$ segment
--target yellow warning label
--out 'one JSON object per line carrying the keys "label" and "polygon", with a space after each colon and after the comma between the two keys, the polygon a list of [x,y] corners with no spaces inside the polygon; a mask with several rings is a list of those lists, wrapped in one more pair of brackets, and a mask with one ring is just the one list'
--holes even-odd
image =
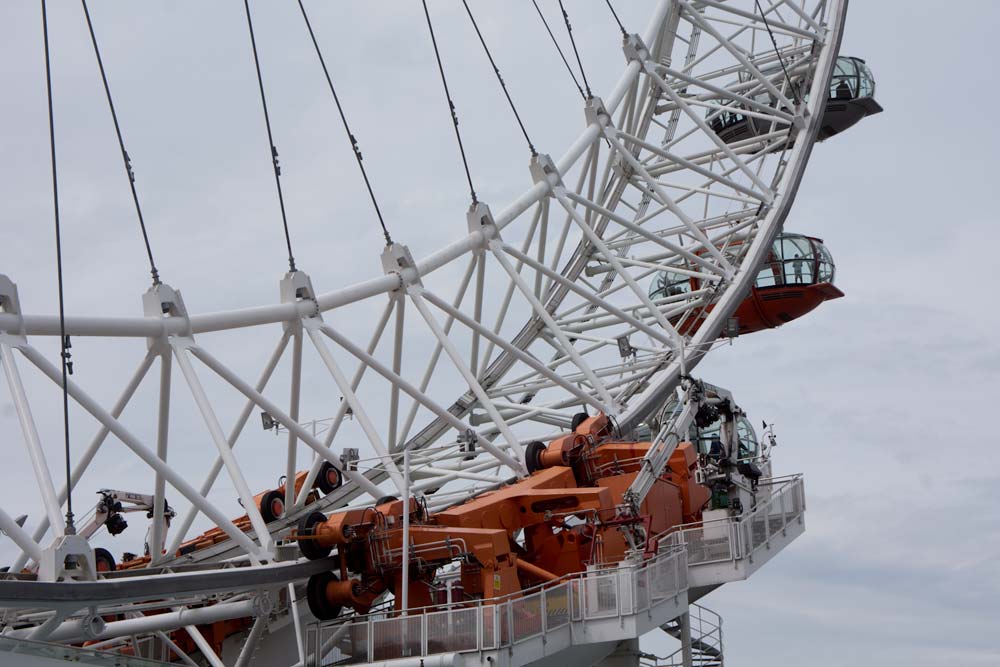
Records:
{"label": "yellow warning label", "polygon": [[493,577],[493,582],[494,590],[498,592],[502,589],[501,579],[501,575],[497,573]]}

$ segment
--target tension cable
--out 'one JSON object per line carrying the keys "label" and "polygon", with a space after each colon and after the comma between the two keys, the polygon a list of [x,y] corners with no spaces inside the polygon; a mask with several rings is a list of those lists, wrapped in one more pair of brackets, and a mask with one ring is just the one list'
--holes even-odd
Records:
{"label": "tension cable", "polygon": [[293,273],[297,271],[293,255],[287,218],[280,179],[280,172],[279,155],[274,143],[266,100],[266,98],[254,33],[251,14],[249,6],[249,0],[244,0],[247,21],[262,105],[270,151],[283,226],[288,256],[289,270]]}
{"label": "tension cable", "polygon": [[130,157],[126,150],[122,132],[117,115],[93,25],[86,0],[81,0],[96,58],[114,125],[125,169],[129,182],[133,200],[150,267],[153,285],[159,285],[161,281],[156,267],[135,184],[135,178]]}
{"label": "tension cable", "polygon": [[46,0],[41,0],[48,114],[48,119],[50,146],[50,159],[52,176],[57,277],[61,356],[65,467],[67,502],[66,522],[65,533],[75,535],[74,517],[72,509],[72,494],[70,460],[70,432],[68,408],[68,375],[72,373],[72,363],[69,349],[71,345],[65,329],[64,296],[62,263],[61,230],[59,207],[53,101]]}
{"label": "tension cable", "polygon": [[583,81],[586,92],[586,99],[589,100],[593,97],[580,57],[573,35],[572,28],[568,14],[563,5],[563,1],[559,0],[559,4],[566,28]]}
{"label": "tension cable", "polygon": [[794,100],[797,106],[801,103],[796,89],[791,82],[789,75],[782,58],[774,35],[765,16],[759,0],[755,0],[755,4],[770,38],[775,53],[784,75],[786,81],[792,94]]}
{"label": "tension cable", "polygon": [[302,0],[298,0],[299,6],[329,87],[347,135],[377,216],[387,245],[392,243],[391,239],[363,163],[363,158],[356,138],[351,131],[343,109],[311,24],[303,4]]}
{"label": "tension cable", "polygon": [[532,0],[535,9],[560,56],[578,91],[581,97],[585,100],[587,99],[582,87],[581,87],[573,70],[564,54],[536,0]]}
{"label": "tension cable", "polygon": [[504,81],[498,67],[495,62],[468,4],[467,0],[462,0],[465,9],[494,71],[498,81],[504,93],[517,122],[527,143],[532,156],[536,156],[537,152],[527,132]]}
{"label": "tension cable", "polygon": [[627,37],[628,34],[616,12],[610,0],[606,0],[606,3],[614,18],[619,27],[623,37]]}
{"label": "tension cable", "polygon": [[472,203],[474,204],[478,203],[459,128],[459,124],[456,107],[450,95],[443,66],[435,36],[431,19],[429,13],[426,0],[422,0],[423,7],[438,66],[443,86],[446,96],[457,140],[471,195]]}

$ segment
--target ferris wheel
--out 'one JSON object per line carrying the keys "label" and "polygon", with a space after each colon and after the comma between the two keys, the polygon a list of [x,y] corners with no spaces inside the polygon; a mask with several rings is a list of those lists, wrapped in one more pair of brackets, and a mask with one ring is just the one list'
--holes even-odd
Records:
{"label": "ferris wheel", "polygon": [[[623,437],[649,432],[653,465],[666,402],[685,396],[690,376],[701,359],[733,332],[732,319],[781,231],[821,128],[843,30],[845,0],[661,0],[644,28],[619,24],[622,39],[602,52],[619,54],[624,72],[612,90],[591,91],[567,13],[540,2],[539,15],[581,92],[578,138],[559,155],[521,125],[516,98],[504,87],[512,113],[527,142],[523,193],[512,202],[481,202],[469,176],[470,207],[455,214],[456,239],[424,257],[413,257],[404,234],[383,225],[386,242],[378,256],[359,260],[359,271],[380,264],[382,271],[352,285],[314,285],[306,268],[292,265],[280,282],[280,302],[213,313],[188,312],[178,285],[155,280],[142,296],[144,311],[131,318],[72,315],[35,314],[18,296],[15,276],[0,276],[0,358],[32,467],[16,474],[35,480],[38,502],[25,522],[0,499],[0,527],[17,547],[9,571],[70,587],[117,567],[133,573],[136,590],[102,598],[48,599],[48,590],[27,603],[19,636],[68,642],[91,638],[109,643],[136,630],[126,620],[100,621],[110,606],[125,620],[128,606],[140,604],[157,578],[175,587],[177,572],[196,565],[202,579],[164,605],[176,614],[233,590],[227,613],[249,615],[266,603],[248,603],[240,588],[298,579],[317,570],[286,538],[316,514],[414,496],[432,512],[530,474],[539,467],[540,444],[573,431],[583,418],[604,413]],[[93,550],[86,528],[65,529],[67,490],[51,447],[42,442],[22,377],[32,372],[66,387],[67,399],[91,416],[89,441],[78,424],[68,478],[77,499],[101,489],[96,531],[134,507],[150,517],[145,553],[122,559]],[[69,376],[34,345],[46,336],[135,341],[135,372],[121,382],[117,400],[105,402],[89,392],[87,371]],[[202,423],[206,457],[197,463],[171,457],[171,394],[190,394]],[[154,484],[131,497],[90,468],[97,453],[108,446],[149,468]],[[251,330],[271,337],[255,375],[238,371],[220,359]],[[222,387],[244,403],[235,422],[224,423],[210,387]],[[336,410],[309,424],[300,408],[309,391],[325,397]],[[255,421],[287,438],[287,446],[263,452],[250,435]],[[269,490],[252,489],[247,472],[265,466],[284,481]],[[139,428],[120,416],[142,396],[153,421]],[[457,122],[445,64],[438,58],[443,89],[456,124],[456,158],[466,159]],[[503,87],[501,48],[475,26]],[[232,498],[219,501],[219,478],[228,480],[246,517],[232,520]],[[290,386],[271,386],[278,367],[289,367]],[[324,383],[303,382],[307,365],[322,370]],[[664,289],[664,275],[686,281],[684,290]],[[233,564],[244,565],[241,582],[230,577]],[[324,57],[303,9],[318,57]],[[359,166],[361,149],[347,129]],[[377,211],[377,183],[368,186]],[[426,20],[434,40],[432,12]]]}

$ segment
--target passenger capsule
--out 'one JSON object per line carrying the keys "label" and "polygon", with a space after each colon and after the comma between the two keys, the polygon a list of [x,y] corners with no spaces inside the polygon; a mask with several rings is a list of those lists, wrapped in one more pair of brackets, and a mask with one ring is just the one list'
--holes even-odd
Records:
{"label": "passenger capsule", "polygon": [[[768,257],[761,267],[748,296],[743,300],[734,313],[740,335],[778,327],[808,313],[825,301],[842,297],[844,293],[834,286],[835,267],[833,259],[821,239],[793,233],[782,233],[776,238]],[[658,274],[651,284],[649,294],[653,300],[685,294],[700,289],[699,280],[667,270]],[[711,311],[711,305],[696,315],[671,321],[683,334],[689,335],[695,332]],[[729,249],[735,253],[742,242],[736,242]]]}
{"label": "passenger capsule", "polygon": [[[876,115],[884,110],[874,98],[875,82],[870,69],[863,59],[854,57],[842,56],[837,58],[831,79],[827,101],[817,139],[821,141],[840,133],[851,127],[867,116]],[[783,127],[763,118],[732,110],[731,103],[727,102],[728,108],[721,110],[710,110],[708,114],[709,125],[725,143],[732,143],[767,134]],[[768,93],[764,92],[753,97],[754,101],[774,108],[778,102]],[[794,83],[799,85],[801,78]]]}

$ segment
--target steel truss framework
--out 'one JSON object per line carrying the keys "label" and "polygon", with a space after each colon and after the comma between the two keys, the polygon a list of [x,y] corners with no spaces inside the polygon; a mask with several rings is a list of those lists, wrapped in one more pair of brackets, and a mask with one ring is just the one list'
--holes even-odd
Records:
{"label": "steel truss framework", "polygon": [[[817,132],[847,7],[843,0],[764,0],[759,13],[753,1],[662,0],[644,32],[623,38],[624,73],[610,94],[585,102],[583,132],[558,161],[541,152],[530,163],[531,187],[497,213],[481,202],[466,212],[467,234],[417,262],[402,242],[387,246],[380,257],[384,274],[336,290],[316,292],[305,272],[288,273],[281,282],[281,303],[208,314],[187,313],[180,293],[164,283],[146,292],[142,317],[68,316],[65,327],[70,336],[143,339],[149,346],[115,402],[106,405],[88,393],[85,373],[69,381],[69,398],[92,417],[98,429],[73,462],[72,483],[77,484],[111,435],[156,474],[151,544],[166,543],[164,554],[154,554],[148,576],[169,577],[192,562],[208,567],[279,568],[276,544],[304,513],[411,491],[438,509],[511,477],[526,475],[524,445],[565,433],[580,408],[610,414],[624,433],[655,421],[656,412],[715,343],[728,317],[742,299],[789,212]],[[33,339],[60,335],[56,316],[25,314],[12,281],[0,278],[0,357],[45,516],[29,531],[0,506],[0,527],[21,551],[10,571],[33,565],[66,541],[62,517],[66,494],[50,470],[21,375],[36,370],[61,387],[61,371],[33,345]],[[286,475],[293,477],[305,446],[311,473],[301,493],[286,485],[286,515],[268,525],[258,509],[244,471],[252,460],[237,447],[254,411],[266,411],[287,433]],[[216,459],[199,478],[170,457],[171,394],[175,387],[185,387],[197,406]],[[105,603],[64,600],[17,611],[33,628],[24,636],[53,639],[86,634],[85,623],[105,612],[138,613],[127,597]],[[248,379],[224,364],[201,339],[222,341],[253,327],[274,329],[276,342],[258,377]],[[329,374],[330,384],[310,389],[343,398],[322,437],[300,423],[303,364],[316,362]],[[150,374],[158,374],[155,439],[140,438],[119,419]],[[768,133],[727,145],[710,125],[723,112],[736,112],[770,124]],[[247,514],[253,530],[241,531],[209,496],[224,469]],[[174,555],[201,514],[230,539],[181,559]],[[161,603],[176,613],[140,630],[157,633],[184,625],[183,611],[213,590],[207,586]],[[204,381],[223,382],[245,402],[235,423],[223,424]],[[651,300],[648,284],[662,270],[698,279],[698,289]],[[338,436],[347,419],[364,435],[366,453],[359,469],[343,464]],[[344,486],[309,506],[308,490],[325,460],[342,471]],[[418,372],[402,362],[415,330],[432,337],[434,348]],[[282,359],[290,360],[292,383],[283,402],[269,396],[269,382]],[[240,593],[212,595],[224,602],[215,613],[265,613]],[[182,514],[167,533],[162,500],[169,490]],[[364,319],[373,309],[381,313],[364,337],[342,324]],[[137,627],[122,620],[121,633],[97,634],[111,640],[133,635]]]}

